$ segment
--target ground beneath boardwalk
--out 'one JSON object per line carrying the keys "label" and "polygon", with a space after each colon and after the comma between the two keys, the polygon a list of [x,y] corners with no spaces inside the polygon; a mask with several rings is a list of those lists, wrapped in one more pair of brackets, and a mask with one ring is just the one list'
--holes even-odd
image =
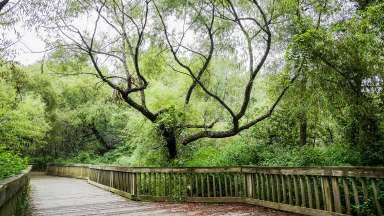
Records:
{"label": "ground beneath boardwalk", "polygon": [[188,215],[193,216],[210,215],[214,216],[225,215],[239,215],[244,216],[249,215],[272,216],[278,215],[283,216],[295,216],[293,214],[255,206],[235,204],[196,204],[192,203],[184,204],[141,202],[130,201],[124,198],[91,185],[85,181],[76,179],[32,174],[31,182],[32,189],[30,215],[35,216],[54,216],[58,215],[73,216],[88,216],[93,215],[102,216],[125,215],[143,216],[144,215],[158,216],[167,215]]}

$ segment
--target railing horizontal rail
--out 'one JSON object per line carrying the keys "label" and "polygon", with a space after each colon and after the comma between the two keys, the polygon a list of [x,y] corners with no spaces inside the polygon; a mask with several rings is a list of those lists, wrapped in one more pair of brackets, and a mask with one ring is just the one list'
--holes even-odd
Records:
{"label": "railing horizontal rail", "polygon": [[310,215],[365,215],[369,212],[378,215],[382,215],[384,203],[384,167],[306,167],[302,168],[294,167],[254,167],[250,166],[232,167],[208,167],[174,168],[106,166],[73,164],[69,165],[58,165],[52,164],[48,166],[48,174],[88,179],[90,183],[132,199],[160,201],[173,200],[192,202],[237,202],[255,204],[277,209]]}

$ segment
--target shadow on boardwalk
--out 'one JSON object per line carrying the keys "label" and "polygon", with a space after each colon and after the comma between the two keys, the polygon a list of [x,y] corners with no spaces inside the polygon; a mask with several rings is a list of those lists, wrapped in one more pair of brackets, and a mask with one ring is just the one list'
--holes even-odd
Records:
{"label": "shadow on boardwalk", "polygon": [[35,216],[53,216],[60,215],[77,216],[102,215],[106,216],[119,215],[132,215],[136,216],[149,215],[153,216],[160,215],[194,215],[198,216],[203,215],[250,215],[271,216],[275,215],[288,216],[293,216],[297,214],[286,213],[256,206],[237,204],[197,204],[193,203],[185,204],[160,203],[138,202],[132,201],[90,185],[86,181],[77,179],[58,177],[47,176],[40,173],[32,173],[31,186],[32,186],[30,215]]}

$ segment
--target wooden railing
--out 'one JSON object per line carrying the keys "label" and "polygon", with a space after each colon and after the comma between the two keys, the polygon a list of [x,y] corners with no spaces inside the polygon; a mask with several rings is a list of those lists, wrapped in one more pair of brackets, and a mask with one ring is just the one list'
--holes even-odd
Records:
{"label": "wooden railing", "polygon": [[217,168],[138,168],[107,166],[75,165],[49,165],[47,174],[88,179],[90,183],[129,198],[137,200],[167,201],[206,202],[236,202],[253,204],[276,209],[309,215],[366,215],[370,214],[382,215],[384,203],[384,168],[370,167],[322,167],[300,168],[235,167]]}
{"label": "wooden railing", "polygon": [[29,167],[20,174],[16,176],[5,179],[0,181],[0,216],[7,216],[20,215],[24,214],[26,209],[20,209],[23,207],[18,205],[28,201],[22,199],[27,199],[27,194],[29,183],[31,167]]}

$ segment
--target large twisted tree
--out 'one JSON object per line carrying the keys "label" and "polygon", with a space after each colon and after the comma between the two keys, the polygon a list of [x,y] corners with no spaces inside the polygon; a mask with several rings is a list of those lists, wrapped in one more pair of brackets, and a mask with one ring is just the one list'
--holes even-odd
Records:
{"label": "large twisted tree", "polygon": [[[250,111],[253,104],[255,81],[262,72],[274,47],[275,23],[279,22],[281,5],[272,0],[268,1],[249,0],[245,1],[225,0],[221,1],[211,0],[162,1],[158,0],[81,0],[76,1],[61,1],[60,10],[55,18],[55,25],[49,27],[59,31],[62,39],[59,44],[73,51],[87,54],[95,70],[95,75],[112,88],[121,99],[156,125],[164,141],[170,159],[177,157],[177,145],[186,145],[202,138],[224,138],[234,136],[271,116],[273,112],[295,78],[291,77],[281,89],[281,93],[271,102],[270,106],[257,115]],[[185,88],[185,94],[182,99],[183,109],[173,107],[166,103],[156,110],[148,101],[148,92],[154,79],[143,64],[146,53],[154,50],[158,51],[152,63],[156,66],[156,59],[166,62],[167,68],[175,77],[182,75],[190,78],[190,85]],[[231,94],[230,86],[217,89],[212,81],[216,79],[212,67],[213,61],[224,60],[239,65],[239,69],[226,68],[233,74],[239,73],[240,80],[235,87],[240,93],[231,100],[225,95]],[[209,110],[195,114],[192,118],[183,118],[190,107],[195,106],[201,98],[216,108],[210,109],[214,113],[208,114]],[[73,21],[73,17],[80,17],[88,23]]]}

